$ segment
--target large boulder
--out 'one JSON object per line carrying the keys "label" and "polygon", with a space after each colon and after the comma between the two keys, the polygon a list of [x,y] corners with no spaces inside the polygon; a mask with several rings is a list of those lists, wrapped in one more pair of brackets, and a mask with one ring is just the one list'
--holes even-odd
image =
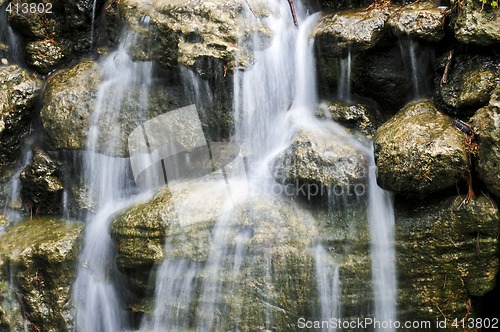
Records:
{"label": "large boulder", "polygon": [[489,190],[498,197],[500,197],[500,108],[500,103],[498,102],[500,95],[500,85],[499,85],[488,107],[484,107],[478,110],[475,115],[471,118],[471,123],[474,129],[475,133],[480,138],[478,142],[479,146],[479,150],[477,155],[476,166],[477,174]]}
{"label": "large boulder", "polygon": [[410,320],[422,319],[448,318],[448,329],[456,318],[469,317],[478,317],[477,309],[480,298],[495,288],[496,282],[495,278],[499,270],[499,264],[497,255],[498,237],[500,230],[498,207],[488,198],[482,195],[466,204],[464,196],[455,196],[432,202],[421,202],[408,206],[399,206],[396,218],[397,268],[399,276],[399,309],[398,318]]}
{"label": "large boulder", "polygon": [[386,38],[387,32],[386,24],[395,8],[391,6],[374,9],[353,9],[324,15],[320,20],[314,33],[315,38],[318,51],[320,55],[332,57],[344,55],[350,50],[355,53],[361,51],[373,48]]}
{"label": "large boulder", "polygon": [[305,196],[309,200],[314,200],[322,196],[327,197],[332,193],[337,196],[343,196],[350,192],[350,196],[360,196],[365,194],[363,183],[367,175],[365,159],[363,153],[359,151],[342,138],[313,132],[306,130],[301,130],[290,146],[277,157],[274,163],[274,176],[277,181],[284,184],[288,190],[287,194],[290,194],[289,188],[293,188],[292,194]]}
{"label": "large boulder", "polygon": [[[164,67],[169,67],[180,63],[187,66],[200,68],[206,59],[219,60],[226,66],[233,69],[236,54],[240,55],[239,62],[248,65],[249,55],[245,48],[243,43],[239,43],[241,38],[247,38],[254,29],[250,23],[240,14],[250,6],[254,13],[262,18],[266,11],[260,9],[262,5],[254,1],[232,0],[214,0],[210,1],[194,0],[175,1],[171,0],[162,0],[149,4],[139,0],[120,1],[120,9],[128,25],[138,36],[136,44],[131,51],[135,59],[146,60],[154,60]],[[218,69],[222,70],[222,64]]]}
{"label": "large boulder", "polygon": [[436,80],[436,98],[445,111],[452,114],[468,114],[487,104],[494,89],[500,82],[500,63],[497,57],[493,56],[481,56],[477,55],[473,56],[459,55],[454,59],[452,67],[448,74],[446,84],[440,83],[441,75],[437,75]]}
{"label": "large boulder", "polygon": [[[112,235],[117,244],[117,263],[125,278],[125,284],[143,303],[129,303],[131,311],[145,312],[147,316],[142,321],[146,329],[153,329],[155,322],[164,327],[186,329],[210,324],[215,310],[221,312],[221,319],[214,325],[216,330],[231,330],[236,328],[247,331],[259,330],[268,325],[279,331],[296,330],[297,318],[319,319],[322,310],[326,308],[323,318],[341,301],[342,317],[358,317],[373,301],[371,278],[368,229],[362,204],[347,211],[335,210],[334,215],[326,211],[315,210],[314,215],[301,209],[299,205],[276,196],[246,196],[246,179],[240,182],[230,179],[230,191],[220,175],[219,181],[196,180],[163,188],[153,199],[137,206],[117,217],[112,224]],[[151,300],[154,285],[156,301]],[[331,284],[340,277],[341,284]],[[156,280],[156,285],[147,283]],[[265,316],[266,309],[270,315]]]}
{"label": "large boulder", "polygon": [[99,85],[102,81],[102,74],[97,63],[90,61],[85,61],[67,70],[59,72],[49,77],[44,95],[44,104],[40,114],[41,119],[49,144],[52,149],[85,149],[89,124],[89,117],[94,109]]}
{"label": "large boulder", "polygon": [[[47,331],[71,331],[73,326],[73,311],[70,298],[71,294],[70,288],[75,275],[76,262],[80,237],[83,227],[80,223],[74,223],[70,224],[63,220],[41,219],[23,222],[9,227],[0,236],[0,259],[3,275],[11,277],[1,283],[8,283],[9,287],[16,290],[16,294],[21,306],[26,323],[30,330]],[[19,324],[19,322],[10,322],[14,324]]]}
{"label": "large boulder", "polygon": [[444,29],[447,15],[449,12],[446,7],[438,7],[433,1],[427,1],[425,2],[418,2],[404,6],[393,14],[388,23],[389,26],[394,34],[399,37],[405,37],[421,39],[432,42],[440,41],[444,36]]}
{"label": "large boulder", "polygon": [[37,69],[37,71],[43,74],[47,74],[60,65],[65,59],[67,51],[66,46],[62,44],[58,44],[57,42],[48,40],[43,40],[39,41],[35,41],[27,43],[26,47],[26,51],[27,55],[26,60],[29,66]]}
{"label": "large boulder", "polygon": [[29,132],[34,108],[40,91],[41,83],[37,78],[27,71],[15,65],[9,66],[0,66],[0,164],[14,161],[17,157],[23,139]]}
{"label": "large boulder", "polygon": [[399,193],[413,195],[424,195],[454,186],[466,173],[469,167],[469,159],[463,143],[463,134],[454,127],[452,119],[446,115],[439,112],[430,100],[410,103],[398,113],[378,129],[374,142],[375,146],[375,155],[378,172],[377,179],[380,186],[385,189]]}
{"label": "large boulder", "polygon": [[[186,306],[176,301],[161,304],[160,311],[179,310],[183,313],[182,317],[196,317],[200,322],[193,320],[189,324],[207,324],[212,318],[211,312],[206,312],[207,306],[220,311],[225,318],[216,323],[217,329],[230,329],[238,324],[243,330],[256,330],[266,323],[265,308],[269,308],[273,323],[281,330],[286,330],[294,324],[299,317],[310,314],[311,306],[311,295],[316,292],[313,276],[313,260],[309,248],[314,231],[305,215],[288,202],[267,197],[255,198],[239,198],[227,190],[226,184],[222,178],[219,182],[199,180],[163,189],[151,201],[138,206],[113,221],[112,234],[118,245],[117,263],[120,269],[127,272],[127,286],[140,295],[150,277],[147,272],[163,262],[163,267],[157,273],[157,292],[170,291],[158,285],[166,283],[177,287],[179,280],[187,280],[182,270],[175,268],[164,272],[160,271],[184,261],[196,266],[194,278],[195,290]],[[234,261],[234,250],[242,250],[241,267],[235,270]],[[216,297],[205,297],[206,292],[219,285],[224,285]],[[219,268],[220,274],[212,275],[213,268]],[[231,189],[241,188],[245,182]],[[265,303],[274,303],[271,309]],[[222,253],[220,260],[216,258]]]}
{"label": "large boulder", "polygon": [[[87,145],[89,123],[92,114],[95,110],[99,88],[103,82],[103,74],[101,68],[95,61],[85,61],[65,71],[58,72],[49,78],[44,96],[44,103],[40,116],[51,149],[85,150]],[[146,110],[142,104],[143,97],[141,89],[137,86],[131,85],[122,98],[118,118],[115,113],[100,109],[101,115],[99,121],[101,139],[96,147],[97,151],[118,156],[128,156],[128,135],[138,126],[149,119],[173,109],[186,105],[188,97],[184,95],[181,87],[175,86],[157,86],[148,92]],[[121,132],[115,147],[110,147],[108,139],[115,129],[118,123]]]}
{"label": "large boulder", "polygon": [[24,205],[32,210],[30,212],[43,213],[57,213],[61,211],[63,190],[64,188],[59,166],[56,162],[52,160],[48,154],[39,149],[35,149],[32,161],[24,168],[20,174],[19,178],[22,186],[21,193]]}
{"label": "large boulder", "polygon": [[456,38],[461,42],[467,44],[475,44],[481,46],[491,45],[500,43],[500,19],[497,9],[488,8],[490,4],[485,4],[485,10],[482,10],[480,1],[468,0],[463,0],[461,1],[455,0],[451,3],[459,2],[461,8],[453,18],[451,24]]}

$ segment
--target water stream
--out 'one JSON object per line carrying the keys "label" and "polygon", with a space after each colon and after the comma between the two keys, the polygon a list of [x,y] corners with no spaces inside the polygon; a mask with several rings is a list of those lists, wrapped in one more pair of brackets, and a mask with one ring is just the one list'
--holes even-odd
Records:
{"label": "water stream", "polygon": [[121,107],[124,97],[139,88],[143,108],[147,100],[147,92],[151,84],[152,63],[133,62],[126,52],[127,47],[134,42],[134,34],[126,33],[122,37],[118,50],[110,54],[101,64],[105,79],[98,91],[96,104],[90,120],[90,127],[88,133],[86,156],[84,158],[84,178],[89,187],[89,195],[96,210],[87,214],[83,248],[80,255],[77,276],[73,289],[73,298],[77,313],[77,330],[82,331],[121,331],[125,320],[122,310],[122,300],[118,287],[119,281],[117,269],[114,261],[113,242],[109,234],[109,228],[114,214],[139,201],[142,197],[134,195],[136,189],[131,178],[130,161],[126,158],[113,157],[117,152],[124,148],[121,129]]}
{"label": "water stream", "polygon": [[348,47],[348,52],[346,57],[340,59],[340,79],[338,89],[338,98],[340,101],[351,102],[351,82],[352,60],[352,56],[351,49],[352,48]]}
{"label": "water stream", "polygon": [[[20,46],[19,38],[10,26],[8,22],[8,12],[6,11],[7,3],[0,7],[0,60],[2,60],[2,64],[5,64],[5,60],[8,63],[23,63],[23,52]],[[8,49],[5,49],[1,46],[4,46]]]}

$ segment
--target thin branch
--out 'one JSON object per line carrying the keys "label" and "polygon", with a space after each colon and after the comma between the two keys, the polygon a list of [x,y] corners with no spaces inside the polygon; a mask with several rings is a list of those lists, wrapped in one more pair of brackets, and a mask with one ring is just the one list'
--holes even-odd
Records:
{"label": "thin branch", "polygon": [[449,53],[447,58],[447,62],[445,68],[441,81],[440,80],[441,85],[447,84],[448,82],[448,78],[449,72],[451,68],[451,64],[453,59],[454,52],[453,48]]}
{"label": "thin branch", "polygon": [[289,3],[292,16],[294,24],[298,29],[298,23],[295,8],[293,1],[294,0],[288,0],[288,4]]}

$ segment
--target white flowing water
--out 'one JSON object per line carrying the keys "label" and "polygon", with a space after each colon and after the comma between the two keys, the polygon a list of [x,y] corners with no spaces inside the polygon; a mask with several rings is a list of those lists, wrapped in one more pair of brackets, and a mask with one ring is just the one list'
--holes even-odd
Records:
{"label": "white flowing water", "polygon": [[[131,34],[124,34],[118,50],[110,54],[101,64],[104,75],[104,80],[98,91],[96,104],[90,120],[88,135],[84,175],[86,183],[89,187],[89,195],[95,206],[95,213],[89,213],[86,220],[83,249],[80,255],[77,276],[73,289],[73,299],[76,310],[78,331],[104,331],[109,332],[122,330],[124,319],[122,309],[120,292],[117,288],[117,271],[114,261],[113,242],[108,232],[114,214],[132,204],[136,204],[142,197],[133,195],[134,191],[129,159],[111,156],[118,150],[123,149],[121,136],[120,119],[121,108],[124,97],[135,89],[140,89],[143,109],[147,101],[147,92],[151,84],[152,63],[133,62],[126,52],[126,48],[135,40]],[[99,148],[101,153],[96,153]]]}
{"label": "white flowing water", "polygon": [[[383,324],[386,324],[397,319],[397,289],[394,240],[395,224],[394,212],[391,194],[383,190],[377,185],[375,165],[372,151],[369,166],[369,194],[368,215],[370,230],[371,245],[372,279],[375,302],[375,309],[374,318]],[[389,331],[394,330],[389,328],[381,328],[378,330]]]}
{"label": "white flowing water", "polygon": [[96,14],[97,0],[93,0],[92,8],[91,27],[91,45],[89,46],[93,47],[94,45],[95,24],[96,18]]}
{"label": "white flowing water", "polygon": [[338,89],[338,98],[340,101],[351,102],[351,80],[352,62],[352,58],[351,49],[352,48],[348,47],[348,52],[346,57],[340,59],[340,79]]}
{"label": "white flowing water", "polygon": [[414,96],[416,99],[420,98],[419,76],[418,73],[418,63],[416,53],[416,42],[410,39],[409,44],[409,52],[411,67],[412,79],[412,83],[414,92]]}
{"label": "white flowing water", "polygon": [[21,198],[21,183],[19,178],[22,171],[31,161],[33,157],[32,149],[34,144],[34,136],[28,138],[25,142],[21,152],[21,160],[14,172],[11,178],[7,184],[6,189],[7,194],[5,200],[3,211],[3,215],[7,218],[8,223],[18,221],[21,217],[21,212],[19,211],[23,209]]}
{"label": "white flowing water", "polygon": [[0,49],[0,59],[2,63],[6,60],[10,63],[21,63],[23,58],[23,51],[21,47],[19,38],[10,26],[8,22],[8,12],[6,11],[7,3],[0,7],[0,43],[4,43],[8,48],[5,52]]}
{"label": "white flowing water", "polygon": [[[322,320],[327,321],[333,318],[341,318],[341,298],[340,267],[338,263],[334,262],[331,257],[321,245],[317,245],[314,251],[316,267],[316,274],[318,293],[321,310],[321,316]],[[338,330],[333,326],[329,326],[323,329],[323,331],[333,332]]]}

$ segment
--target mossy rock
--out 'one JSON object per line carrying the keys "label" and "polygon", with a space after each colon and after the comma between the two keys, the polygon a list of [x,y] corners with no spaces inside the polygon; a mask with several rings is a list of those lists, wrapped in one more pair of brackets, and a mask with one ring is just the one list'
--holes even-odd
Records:
{"label": "mossy rock", "polygon": [[[454,32],[455,36],[461,43],[468,44],[473,44],[481,46],[494,45],[498,45],[500,42],[500,18],[498,14],[498,8],[489,8],[488,4],[485,5],[485,11],[481,7],[481,2],[473,0],[461,0],[461,10],[454,15],[450,25]],[[453,6],[457,0],[456,0],[452,1]]]}
{"label": "mossy rock", "polygon": [[[440,84],[442,75],[437,75],[435,83],[437,87],[436,92],[436,99],[440,102],[440,106],[447,112],[451,114],[464,115],[470,115],[480,107],[487,105],[495,87],[500,83],[500,64],[497,58],[489,56],[471,56],[459,55],[454,60],[452,68],[448,75],[446,84]],[[444,69],[444,63],[447,62],[443,59],[440,66]]]}
{"label": "mossy rock", "polygon": [[390,6],[374,9],[354,9],[332,13],[328,13],[321,18],[314,33],[318,52],[320,57],[334,57],[347,54],[347,51],[350,50],[355,53],[373,48],[386,39],[388,30],[386,23],[393,13],[396,7]]}
{"label": "mossy rock", "polygon": [[41,81],[34,75],[16,65],[0,66],[0,164],[11,162],[17,159],[21,144],[24,137],[29,133],[30,125],[33,116],[33,112],[41,87]]}
{"label": "mossy rock", "polygon": [[8,227],[0,237],[0,259],[5,261],[3,275],[10,275],[16,287],[16,292],[21,304],[23,312],[29,326],[47,331],[68,331],[72,329],[73,310],[70,299],[71,294],[70,290],[75,274],[76,263],[83,225],[79,223],[69,223],[63,220],[38,219],[28,220]]}
{"label": "mossy rock", "polygon": [[480,179],[493,194],[500,198],[500,111],[500,107],[494,106],[495,101],[489,106],[484,107],[478,110],[472,118],[470,122],[474,129],[475,133],[478,137],[478,148],[477,157],[475,161],[477,173]]}
{"label": "mossy rock", "polygon": [[378,170],[377,181],[382,188],[399,193],[409,195],[425,195],[452,187],[466,174],[469,167],[469,157],[463,144],[464,134],[454,127],[452,118],[438,111],[431,101],[411,102],[378,129],[374,142],[376,162]]}
{"label": "mossy rock", "polygon": [[443,199],[436,202],[423,202],[399,207],[396,219],[397,260],[399,279],[399,306],[401,319],[425,319],[434,320],[438,317],[447,318],[449,328],[454,319],[466,316],[474,318],[477,314],[471,306],[471,297],[479,297],[485,295],[495,287],[499,265],[497,256],[498,236],[500,229],[498,208],[489,198],[482,196],[467,202],[465,196],[456,196]]}

